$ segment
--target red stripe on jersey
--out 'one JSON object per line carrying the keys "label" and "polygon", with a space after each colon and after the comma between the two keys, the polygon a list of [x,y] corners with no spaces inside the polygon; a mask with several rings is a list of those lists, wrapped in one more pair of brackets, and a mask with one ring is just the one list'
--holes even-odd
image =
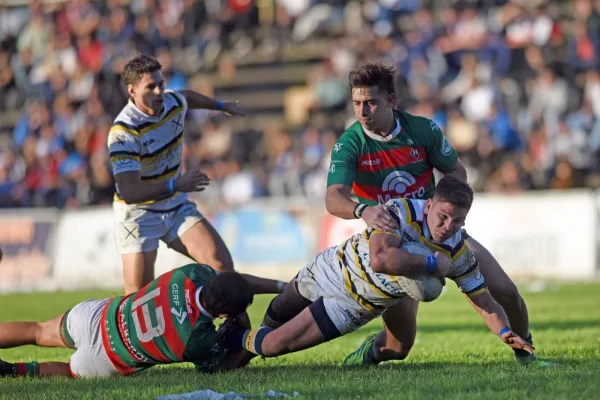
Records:
{"label": "red stripe on jersey", "polygon": [[[162,312],[166,324],[167,319],[166,315],[170,314],[170,302],[168,301],[169,285],[170,279],[174,271],[172,271],[163,275],[159,278],[155,288],[153,289],[160,288],[161,292],[160,296],[153,299],[151,305],[156,309],[162,306]],[[155,360],[163,362],[170,362],[169,358],[163,354],[154,341],[154,340],[147,342],[143,342],[139,341],[139,343],[145,353]],[[139,309],[132,310],[133,314],[137,312],[141,327],[147,326],[143,314],[142,310],[140,305]],[[167,303],[162,302],[163,296],[167,293]],[[138,296],[146,294],[146,289],[136,296],[136,301]],[[164,336],[167,332],[169,326],[167,325],[163,334]],[[150,325],[150,321],[148,321],[148,326]]]}
{"label": "red stripe on jersey", "polygon": [[358,172],[371,172],[400,167],[410,164],[425,160],[426,156],[425,148],[415,148],[406,146],[372,153],[361,154],[358,161]]}
{"label": "red stripe on jersey", "polygon": [[161,295],[154,301],[159,301],[164,314],[165,324],[165,330],[163,334],[163,338],[166,345],[170,348],[171,352],[177,356],[179,360],[183,360],[183,354],[185,350],[185,345],[182,341],[175,326],[175,316],[171,311],[171,298],[172,296],[170,284],[170,279],[165,282],[166,288],[162,287],[162,280],[158,282],[161,287]]}
{"label": "red stripe on jersey", "polygon": [[[391,185],[385,191],[382,187],[360,184],[355,182],[352,187],[355,194],[359,197],[373,201],[386,202],[390,199],[397,198],[420,198],[419,188],[426,188],[433,177],[433,169],[430,168],[423,174],[416,177],[414,184],[406,186],[406,181],[401,181],[402,185]],[[404,190],[401,192],[397,191],[400,186]]]}
{"label": "red stripe on jersey", "polygon": [[200,311],[199,307],[195,304],[195,298],[197,287],[190,278],[186,278],[184,286],[184,296],[185,300],[186,310],[188,314],[188,318],[193,329],[200,316]]}
{"label": "red stripe on jersey", "polygon": [[102,313],[101,322],[101,330],[102,338],[105,350],[108,357],[114,367],[120,374],[125,375],[130,374],[136,372],[135,368],[129,366],[122,362],[120,358],[114,351],[111,346],[111,341],[107,329],[107,313],[110,305],[112,301],[110,301],[106,304]]}
{"label": "red stripe on jersey", "polygon": [[381,193],[381,188],[376,186],[366,185],[360,185],[354,182],[352,187],[354,192],[358,197],[370,200],[377,201],[377,195]]}

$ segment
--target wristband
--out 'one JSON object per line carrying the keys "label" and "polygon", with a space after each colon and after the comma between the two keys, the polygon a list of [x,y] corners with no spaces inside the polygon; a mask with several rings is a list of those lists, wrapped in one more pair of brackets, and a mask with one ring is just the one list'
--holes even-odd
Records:
{"label": "wristband", "polygon": [[168,193],[173,193],[175,190],[175,179],[170,179],[168,180],[167,181],[167,187]]}
{"label": "wristband", "polygon": [[221,110],[223,109],[224,103],[222,101],[216,100],[216,110]]}
{"label": "wristband", "polygon": [[427,256],[426,259],[426,272],[430,273],[434,273],[437,270],[438,266],[438,262],[437,257],[433,256]]}
{"label": "wristband", "polygon": [[363,213],[367,206],[366,204],[362,204],[360,203],[356,205],[354,209],[353,214],[357,219],[359,219],[361,218]]}
{"label": "wristband", "polygon": [[505,327],[500,330],[499,335],[500,337],[504,334],[508,332],[511,332],[511,329],[507,327]]}

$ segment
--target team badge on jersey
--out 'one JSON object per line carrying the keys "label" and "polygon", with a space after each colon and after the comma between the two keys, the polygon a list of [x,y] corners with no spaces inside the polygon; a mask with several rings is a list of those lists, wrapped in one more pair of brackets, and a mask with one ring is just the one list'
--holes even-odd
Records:
{"label": "team badge on jersey", "polygon": [[418,149],[416,148],[412,148],[412,150],[410,152],[411,156],[416,160],[419,160],[420,156],[420,153]]}
{"label": "team badge on jersey", "polygon": [[440,150],[443,155],[449,155],[452,153],[452,149],[453,150],[451,145],[447,138],[444,136],[441,148],[441,150]]}
{"label": "team badge on jersey", "polygon": [[343,145],[343,143],[336,143],[334,146],[333,151],[337,153],[340,150]]}
{"label": "team badge on jersey", "polygon": [[432,120],[430,120],[430,127],[432,131],[441,131],[441,130],[437,124]]}

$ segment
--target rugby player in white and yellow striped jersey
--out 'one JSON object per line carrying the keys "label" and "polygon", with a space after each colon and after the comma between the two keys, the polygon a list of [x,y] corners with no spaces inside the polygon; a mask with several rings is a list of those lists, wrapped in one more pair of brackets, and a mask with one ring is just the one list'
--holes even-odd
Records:
{"label": "rugby player in white and yellow striped jersey", "polygon": [[[340,245],[329,248],[317,255],[313,261],[302,269],[284,292],[273,300],[266,313],[262,327],[233,335],[233,342],[239,339],[242,346],[251,353],[266,356],[276,356],[312,347],[358,329],[400,301],[410,298],[402,291],[396,277],[431,274],[443,280],[447,277],[453,280],[483,318],[488,328],[510,347],[533,352],[533,347],[511,330],[504,311],[488,292],[474,255],[464,241],[460,232],[473,201],[473,192],[467,184],[451,176],[440,179],[431,200],[393,199],[387,203],[400,228],[394,231],[384,231],[368,228],[362,233],[351,237]],[[408,253],[400,248],[403,241],[421,241],[435,252],[433,257]],[[373,356],[375,362],[405,358],[410,348],[397,350],[384,349]],[[416,332],[401,332],[401,327],[393,334],[414,336]],[[369,353],[369,347],[360,352]]]}
{"label": "rugby player in white and yellow striped jersey", "polygon": [[[173,91],[165,90],[161,64],[155,59],[146,55],[138,55],[130,60],[124,68],[123,81],[130,97],[127,104],[116,118],[109,134],[108,141],[109,154],[116,182],[116,191],[114,205],[116,243],[122,258],[126,294],[138,291],[154,279],[154,269],[159,241],[163,241],[170,247],[202,264],[206,264],[219,271],[233,271],[232,258],[220,235],[202,215],[188,198],[188,192],[201,192],[211,181],[207,175],[198,170],[192,170],[182,173],[182,154],[185,119],[187,108],[219,110],[231,115],[243,115],[238,102],[221,102],[190,90]],[[272,280],[273,286],[264,288],[265,292],[279,293],[284,285]]]}

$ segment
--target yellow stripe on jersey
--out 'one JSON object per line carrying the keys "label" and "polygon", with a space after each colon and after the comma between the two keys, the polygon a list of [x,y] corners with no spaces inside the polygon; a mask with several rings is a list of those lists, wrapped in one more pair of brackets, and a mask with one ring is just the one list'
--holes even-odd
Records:
{"label": "yellow stripe on jersey", "polygon": [[347,241],[340,247],[340,249],[338,252],[338,259],[343,270],[345,278],[345,283],[346,289],[357,302],[368,310],[371,311],[378,307],[376,306],[365,299],[358,293],[355,286],[352,281],[351,277],[351,273],[349,268],[345,260],[344,251]]}
{"label": "yellow stripe on jersey", "polygon": [[[175,192],[170,195],[166,197],[155,200],[152,200],[140,203],[134,203],[137,205],[150,205],[155,203],[158,201],[166,200],[167,199],[174,196],[180,192]],[[118,197],[117,193],[115,193],[113,199],[114,201],[122,204],[126,204],[126,202],[125,201]]]}
{"label": "yellow stripe on jersey", "polygon": [[160,121],[154,124],[149,125],[145,127],[140,130],[141,135],[144,135],[157,128],[163,125],[163,124],[171,119],[180,113],[184,111],[183,105],[174,109]]}
{"label": "yellow stripe on jersey", "polygon": [[163,154],[170,151],[181,144],[183,140],[183,135],[179,135],[178,139],[174,141],[163,149],[162,149],[156,154],[149,157],[145,155],[140,159],[143,164],[152,163],[156,161],[156,159],[160,158],[162,154]]}
{"label": "yellow stripe on jersey", "polygon": [[116,123],[110,128],[109,133],[110,134],[119,132],[128,133],[135,136],[139,137],[140,133],[138,131],[131,129],[119,124],[119,122]]}
{"label": "yellow stripe on jersey", "polygon": [[379,234],[390,234],[395,236],[399,238],[401,238],[399,234],[396,232],[389,231],[385,231],[374,229],[370,234],[370,236],[373,236]]}
{"label": "yellow stripe on jersey", "polygon": [[483,283],[469,292],[466,292],[464,293],[467,297],[472,298],[484,293],[488,290],[486,285],[487,284]]}
{"label": "yellow stripe on jersey", "polygon": [[359,237],[357,235],[355,240],[353,240],[352,247],[354,251],[356,265],[359,266],[361,274],[363,280],[369,283],[370,287],[372,287],[377,294],[386,298],[392,298],[393,296],[379,288],[371,278],[367,272],[364,264],[358,250]]}
{"label": "yellow stripe on jersey", "polygon": [[133,160],[139,162],[140,162],[140,156],[128,155],[119,155],[117,156],[111,156],[110,158],[110,162],[113,163],[125,160]]}
{"label": "yellow stripe on jersey", "polygon": [[181,164],[179,164],[179,166],[175,169],[171,170],[167,169],[164,174],[161,175],[151,179],[143,178],[144,183],[145,182],[156,182],[165,181],[179,174],[182,168]]}

